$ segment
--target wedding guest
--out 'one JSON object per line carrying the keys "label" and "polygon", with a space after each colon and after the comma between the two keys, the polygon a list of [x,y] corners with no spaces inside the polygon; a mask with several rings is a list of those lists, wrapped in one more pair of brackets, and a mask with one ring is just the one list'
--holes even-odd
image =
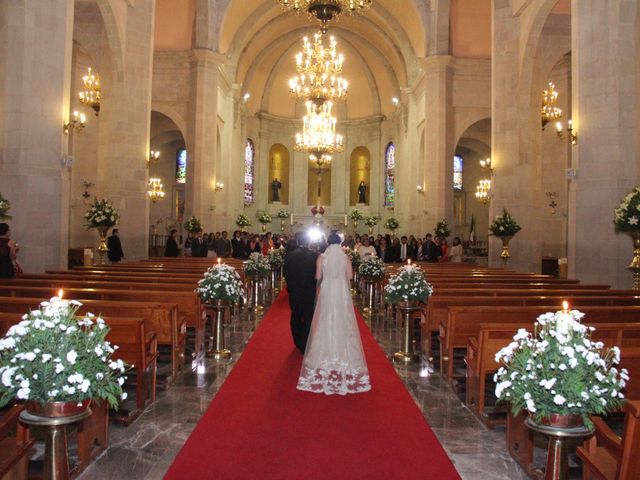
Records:
{"label": "wedding guest", "polygon": [[194,239],[192,232],[188,232],[184,245],[184,257],[188,257],[192,256],[192,251],[193,237]]}
{"label": "wedding guest", "polygon": [[428,262],[436,263],[441,255],[440,246],[434,242],[432,238],[432,234],[428,233],[425,238],[422,248],[422,259]]}
{"label": "wedding guest", "polygon": [[0,223],[0,278],[12,278],[15,276],[14,263],[18,250],[17,245],[10,238],[11,232],[8,223]]}
{"label": "wedding guest", "polygon": [[361,242],[361,238],[359,234],[356,234],[354,240],[354,244],[353,249],[357,251],[362,244]]}
{"label": "wedding guest", "polygon": [[408,240],[406,236],[402,236],[400,244],[398,246],[398,250],[397,261],[402,262],[406,262],[408,258],[411,258],[410,253]]}
{"label": "wedding guest", "polygon": [[462,246],[461,241],[459,237],[455,237],[449,252],[449,261],[454,263],[458,263],[462,262],[463,247]]}
{"label": "wedding guest", "polygon": [[206,248],[206,257],[210,258],[214,258],[218,256],[216,248],[217,242],[216,238],[212,232],[207,235],[205,235],[203,240]]}
{"label": "wedding guest", "polygon": [[164,255],[166,257],[177,257],[179,254],[179,250],[177,240],[176,241],[177,235],[177,229],[172,229],[166,243]]}
{"label": "wedding guest", "polygon": [[412,235],[411,237],[410,235],[408,250],[407,248],[408,258],[409,258],[414,261],[418,259],[419,257],[419,250],[420,246],[417,239]]}
{"label": "wedding guest", "polygon": [[266,255],[268,251],[272,248],[273,248],[273,243],[272,234],[271,232],[267,232],[264,237],[262,243],[262,255]]}
{"label": "wedding guest", "polygon": [[262,253],[262,245],[261,240],[259,235],[254,235],[250,241],[249,240],[248,248],[249,254],[252,253]]}
{"label": "wedding guest", "polygon": [[393,253],[389,245],[388,247],[386,238],[381,237],[378,242],[377,255],[383,262],[388,263],[393,262]]}
{"label": "wedding guest", "polygon": [[195,236],[192,241],[191,250],[191,255],[194,257],[207,257],[207,248],[205,240],[204,241],[202,230],[198,230]]}
{"label": "wedding guest", "polygon": [[112,230],[112,234],[107,240],[108,253],[107,255],[109,259],[112,263],[116,263],[125,258],[119,236],[119,231],[116,227]]}
{"label": "wedding guest", "polygon": [[445,237],[440,238],[440,256],[438,257],[438,261],[442,263],[445,263],[449,261],[449,255],[447,241]]}
{"label": "wedding guest", "polygon": [[369,237],[365,236],[363,236],[362,238],[361,236],[362,244],[358,249],[358,253],[359,253],[361,257],[370,256],[377,256],[375,247],[374,246],[370,244]]}
{"label": "wedding guest", "polygon": [[227,258],[231,256],[231,243],[228,238],[228,234],[227,231],[222,231],[220,238],[216,240],[216,252],[219,257]]}
{"label": "wedding guest", "polygon": [[244,246],[242,240],[241,231],[237,230],[233,232],[233,237],[231,241],[232,257],[236,259],[240,259],[244,258]]}

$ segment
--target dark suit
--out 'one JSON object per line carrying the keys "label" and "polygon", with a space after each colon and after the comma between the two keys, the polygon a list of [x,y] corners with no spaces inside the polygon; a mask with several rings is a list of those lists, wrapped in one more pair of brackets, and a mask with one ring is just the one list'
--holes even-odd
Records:
{"label": "dark suit", "polygon": [[207,245],[203,238],[199,237],[195,237],[192,241],[191,249],[192,257],[207,257]]}
{"label": "dark suit", "polygon": [[171,236],[167,239],[167,240],[165,248],[164,256],[169,257],[177,257],[179,254],[179,250],[178,245],[175,239]]}
{"label": "dark suit", "polygon": [[111,235],[107,240],[108,253],[108,257],[110,261],[115,262],[119,262],[124,256],[121,244],[120,238],[116,235]]}
{"label": "dark suit", "polygon": [[442,256],[442,252],[440,247],[436,243],[432,241],[428,241],[423,244],[423,258],[428,262],[438,262],[438,257]]}
{"label": "dark suit", "polygon": [[316,291],[316,283],[315,276],[318,253],[310,250],[305,246],[301,246],[288,254],[285,259],[284,271],[291,310],[291,328],[294,344],[304,354],[313,316]]}
{"label": "dark suit", "polygon": [[232,253],[232,257],[237,259],[241,259],[244,258],[244,247],[241,239],[233,237],[231,241]]}
{"label": "dark suit", "polygon": [[226,258],[231,255],[231,245],[229,239],[220,238],[216,240],[215,249],[218,256]]}

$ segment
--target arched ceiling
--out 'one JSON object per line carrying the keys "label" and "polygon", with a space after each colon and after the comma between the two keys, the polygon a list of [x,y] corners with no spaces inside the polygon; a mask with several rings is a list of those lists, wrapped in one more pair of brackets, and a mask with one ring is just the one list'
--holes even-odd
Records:
{"label": "arched ceiling", "polygon": [[177,141],[181,141],[184,142],[184,138],[177,125],[170,118],[163,114],[156,111],[151,111],[150,136],[150,145],[151,149],[159,149],[164,145]]}

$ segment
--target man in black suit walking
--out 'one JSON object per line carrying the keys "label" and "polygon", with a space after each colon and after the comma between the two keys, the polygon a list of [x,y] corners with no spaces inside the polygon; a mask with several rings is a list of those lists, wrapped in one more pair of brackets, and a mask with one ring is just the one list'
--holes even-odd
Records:
{"label": "man in black suit walking", "polygon": [[291,330],[295,346],[304,354],[314,312],[316,291],[316,281],[315,276],[318,253],[310,250],[308,237],[299,231],[296,235],[297,248],[289,253],[285,258],[284,273],[288,291],[291,310]]}

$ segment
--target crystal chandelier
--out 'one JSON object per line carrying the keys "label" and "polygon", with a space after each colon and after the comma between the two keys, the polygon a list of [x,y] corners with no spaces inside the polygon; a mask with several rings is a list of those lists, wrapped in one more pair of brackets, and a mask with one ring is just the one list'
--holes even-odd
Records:
{"label": "crystal chandelier", "polygon": [[558,107],[556,105],[558,94],[553,83],[549,81],[548,88],[543,91],[541,114],[542,129],[544,129],[547,123],[556,120],[562,116],[562,110]]}
{"label": "crystal chandelier", "polygon": [[344,151],[343,136],[335,132],[337,119],[331,113],[333,103],[329,101],[318,107],[313,101],[306,101],[307,114],[303,118],[303,131],[300,133],[296,133],[295,150],[307,152],[316,156],[316,158],[321,158],[323,154],[332,154]]}
{"label": "crystal chandelier", "polygon": [[318,106],[328,100],[336,101],[346,98],[349,83],[339,75],[342,73],[344,56],[336,51],[337,42],[334,37],[330,37],[329,47],[325,46],[322,40],[322,34],[316,33],[312,44],[307,37],[303,37],[303,50],[296,55],[296,70],[298,74],[289,80],[290,92],[299,99],[312,99]]}
{"label": "crystal chandelier", "polygon": [[94,109],[96,116],[99,114],[100,106],[100,83],[99,76],[93,73],[90,66],[86,75],[82,77],[84,89],[78,93],[79,99],[81,103]]}
{"label": "crystal chandelier", "polygon": [[476,187],[475,197],[477,201],[483,204],[487,204],[491,198],[491,180],[487,179],[481,179]]}
{"label": "crystal chandelier", "polygon": [[163,189],[163,185],[160,178],[150,178],[148,184],[148,189],[147,194],[151,201],[155,203],[159,200],[164,198],[165,193]]}
{"label": "crystal chandelier", "polygon": [[322,33],[326,32],[328,23],[343,14],[353,15],[360,14],[370,7],[372,0],[276,0],[284,9],[296,12],[298,14],[302,14],[306,12],[309,16],[316,19],[321,25]]}

